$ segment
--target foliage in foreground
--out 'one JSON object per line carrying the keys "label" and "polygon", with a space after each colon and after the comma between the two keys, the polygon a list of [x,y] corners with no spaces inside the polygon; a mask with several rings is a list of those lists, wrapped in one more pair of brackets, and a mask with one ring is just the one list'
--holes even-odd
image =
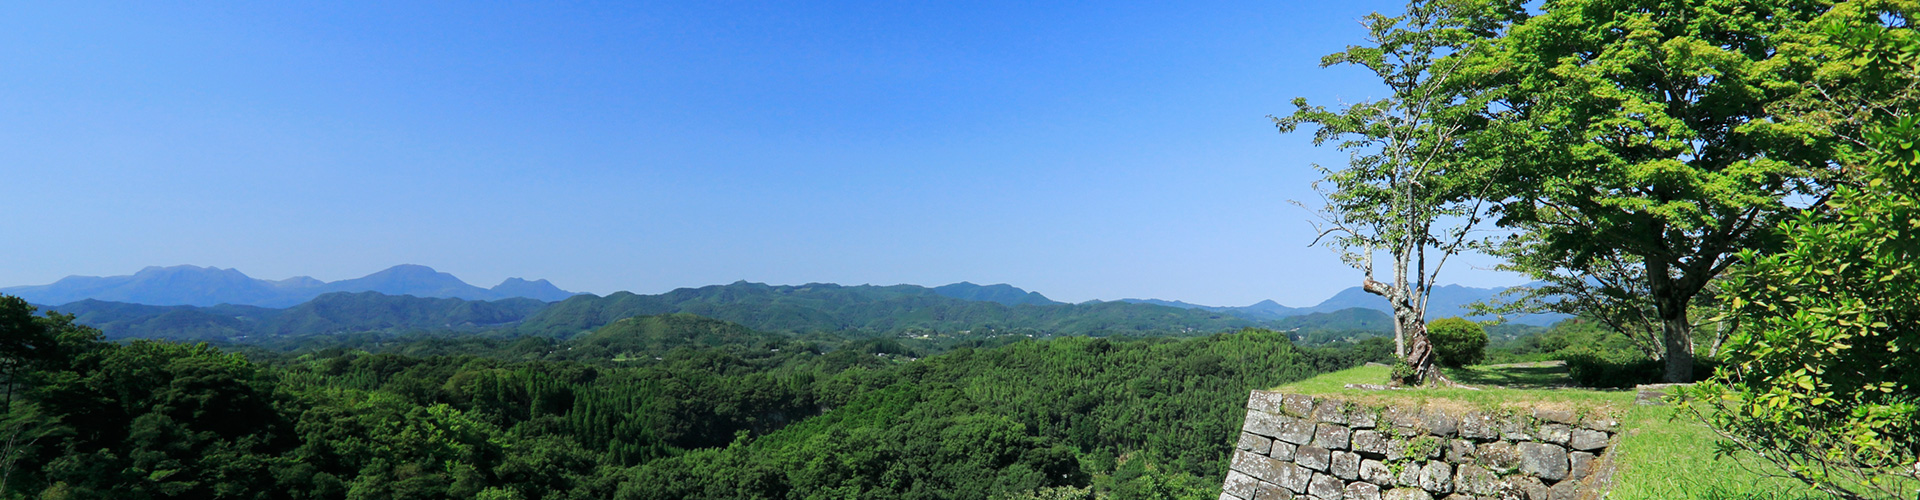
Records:
{"label": "foliage in foreground", "polygon": [[[1764,256],[1749,251],[1741,256],[1747,263],[1726,281],[1733,320],[1740,326],[1729,340],[1726,369],[1694,392],[1696,413],[1728,438],[1727,448],[1755,453],[1781,466],[1785,474],[1841,498],[1906,497],[1920,475],[1920,370],[1920,266],[1920,125],[1920,87],[1920,39],[1908,23],[1920,12],[1920,3],[1868,3],[1837,7],[1835,23],[1824,34],[1855,48],[1836,64],[1847,71],[1860,102],[1840,103],[1850,115],[1855,104],[1867,113],[1856,156],[1847,159],[1863,171],[1864,183],[1841,187],[1824,212],[1804,216],[1783,227],[1784,248]],[[1896,19],[1906,20],[1890,29],[1880,23]]]}

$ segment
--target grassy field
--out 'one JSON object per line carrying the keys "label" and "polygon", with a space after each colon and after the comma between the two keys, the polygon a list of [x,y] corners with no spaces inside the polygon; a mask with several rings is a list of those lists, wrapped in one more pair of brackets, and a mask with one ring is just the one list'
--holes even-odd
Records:
{"label": "grassy field", "polygon": [[1672,406],[1635,406],[1632,390],[1592,390],[1567,387],[1565,367],[1535,363],[1449,370],[1447,375],[1455,381],[1482,389],[1415,389],[1386,391],[1347,389],[1346,384],[1383,384],[1389,375],[1387,367],[1371,366],[1340,371],[1272,389],[1283,393],[1305,393],[1359,402],[1411,404],[1432,407],[1489,409],[1504,408],[1552,407],[1587,412],[1603,412],[1621,420],[1621,440],[1611,451],[1616,469],[1607,500],[1792,500],[1829,498],[1792,480],[1764,476],[1772,465],[1743,458],[1715,457],[1713,442],[1717,439],[1708,428],[1682,414],[1678,419]]}

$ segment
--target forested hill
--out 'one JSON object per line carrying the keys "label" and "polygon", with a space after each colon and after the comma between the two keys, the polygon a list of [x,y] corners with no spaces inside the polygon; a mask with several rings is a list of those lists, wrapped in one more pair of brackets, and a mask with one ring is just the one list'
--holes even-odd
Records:
{"label": "forested hill", "polygon": [[854,336],[896,334],[979,332],[1068,335],[1159,335],[1228,331],[1256,325],[1252,320],[1208,311],[1121,302],[1077,304],[1015,305],[950,297],[934,289],[911,285],[890,286],[817,284],[781,286],[741,282],[731,284],[679,289],[656,296],[620,292],[603,297],[577,296],[555,304],[533,315],[517,328],[522,333],[566,338],[631,316],[686,313],[735,322],[756,330],[785,333],[835,332]]}
{"label": "forested hill", "polygon": [[77,315],[77,322],[101,329],[109,339],[139,338],[257,343],[344,333],[485,332],[494,336],[523,334],[568,339],[630,317],[684,313],[734,322],[756,331],[782,335],[825,333],[849,338],[920,337],[942,342],[1000,336],[1154,336],[1207,334],[1255,326],[1297,331],[1297,337],[1316,343],[1335,339],[1369,336],[1390,330],[1385,314],[1363,308],[1261,320],[1215,311],[1126,302],[1059,303],[1008,285],[981,286],[964,283],[940,287],[813,284],[784,287],[738,281],[732,284],[680,289],[652,296],[622,292],[604,297],[581,295],[553,304],[523,298],[488,301],[389,295],[373,292],[327,294],[286,309],[245,306],[156,306],[87,300],[42,309]]}
{"label": "forested hill", "polygon": [[1054,338],[920,356],[895,355],[893,338],[848,342],[831,347],[687,314],[628,318],[569,340],[540,337],[438,336],[284,354],[252,349],[253,360],[204,344],[144,341],[106,342],[62,316],[39,316],[22,301],[0,296],[0,327],[20,349],[0,349],[0,359],[25,389],[5,416],[26,435],[2,498],[158,498],[667,499],[700,498],[1088,498],[1210,498],[1216,494],[1247,391],[1384,358],[1391,346],[1382,339],[1328,348],[1297,347],[1278,332],[1255,330],[1176,339]]}
{"label": "forested hill", "polygon": [[290,308],[278,309],[249,306],[222,305],[207,307],[185,306],[158,306],[87,300],[44,309],[76,316],[76,322],[100,329],[109,338],[149,338],[154,339],[244,341],[280,337],[352,332],[467,331],[511,326],[548,304],[534,299],[518,298],[488,301],[386,295],[375,292],[326,294]]}

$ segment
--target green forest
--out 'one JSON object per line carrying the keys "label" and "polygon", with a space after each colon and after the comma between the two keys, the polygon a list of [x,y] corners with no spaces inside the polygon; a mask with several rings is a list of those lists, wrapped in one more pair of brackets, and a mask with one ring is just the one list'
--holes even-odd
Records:
{"label": "green forest", "polygon": [[1206,498],[1214,495],[1247,391],[1389,357],[1384,339],[1332,348],[1297,348],[1284,334],[1254,329],[1189,338],[1062,337],[925,355],[884,339],[828,344],[750,330],[738,324],[684,314],[630,317],[574,339],[445,337],[288,351],[227,352],[207,345],[143,340],[115,343],[64,315],[37,315],[23,301],[5,298],[8,375],[22,393],[10,399],[5,492],[42,498],[1078,498],[1099,491],[1129,498]]}
{"label": "green forest", "polygon": [[[1347,49],[1324,57],[1323,66],[1362,71],[1382,85],[1379,96],[1330,108],[1299,98],[1272,125],[1350,155],[1346,165],[1320,167],[1317,231],[1299,238],[1334,250],[1391,313],[1354,309],[1274,319],[1132,302],[1055,303],[1011,288],[733,284],[642,294],[478,301],[338,293],[282,310],[248,306],[146,306],[86,300],[49,309],[0,295],[0,500],[209,498],[310,499],[678,499],[682,498],[891,499],[1217,499],[1249,392],[1377,362],[1390,391],[1461,387],[1474,364],[1561,361],[1572,385],[1540,389],[1609,390],[1656,382],[1685,384],[1663,399],[1686,424],[1709,431],[1718,458],[1736,457],[1826,498],[1910,499],[1920,481],[1920,292],[1920,5],[1913,0],[1795,1],[1693,0],[1439,0],[1366,17]],[[1472,254],[1536,283],[1475,306],[1489,324],[1426,314],[1449,258]],[[1573,318],[1547,328],[1499,324],[1504,315],[1544,313]]]}

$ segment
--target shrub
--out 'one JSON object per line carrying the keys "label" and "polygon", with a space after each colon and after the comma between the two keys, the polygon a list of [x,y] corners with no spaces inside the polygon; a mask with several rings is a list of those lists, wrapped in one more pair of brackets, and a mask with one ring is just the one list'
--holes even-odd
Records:
{"label": "shrub", "polygon": [[[1871,149],[1850,160],[1868,175],[1857,185],[1842,185],[1824,208],[1789,222],[1777,233],[1785,240],[1780,249],[1765,255],[1744,251],[1724,284],[1731,319],[1738,326],[1727,340],[1726,368],[1691,392],[1688,408],[1726,438],[1721,453],[1749,452],[1777,465],[1785,474],[1837,498],[1902,498],[1920,478],[1920,369],[1920,283],[1920,140],[1920,113],[1890,118],[1867,129],[1865,144]],[[1907,81],[1920,83],[1920,37],[1908,33],[1906,41]],[[1908,102],[1897,109],[1920,110],[1920,102]],[[1880,13],[1869,10],[1859,13],[1870,20]],[[1908,15],[1920,18],[1920,7]]]}
{"label": "shrub", "polygon": [[1460,367],[1481,363],[1485,357],[1485,349],[1488,343],[1488,337],[1483,327],[1477,323],[1455,317],[1436,320],[1427,324],[1427,334],[1435,350],[1438,363],[1447,366]]}

